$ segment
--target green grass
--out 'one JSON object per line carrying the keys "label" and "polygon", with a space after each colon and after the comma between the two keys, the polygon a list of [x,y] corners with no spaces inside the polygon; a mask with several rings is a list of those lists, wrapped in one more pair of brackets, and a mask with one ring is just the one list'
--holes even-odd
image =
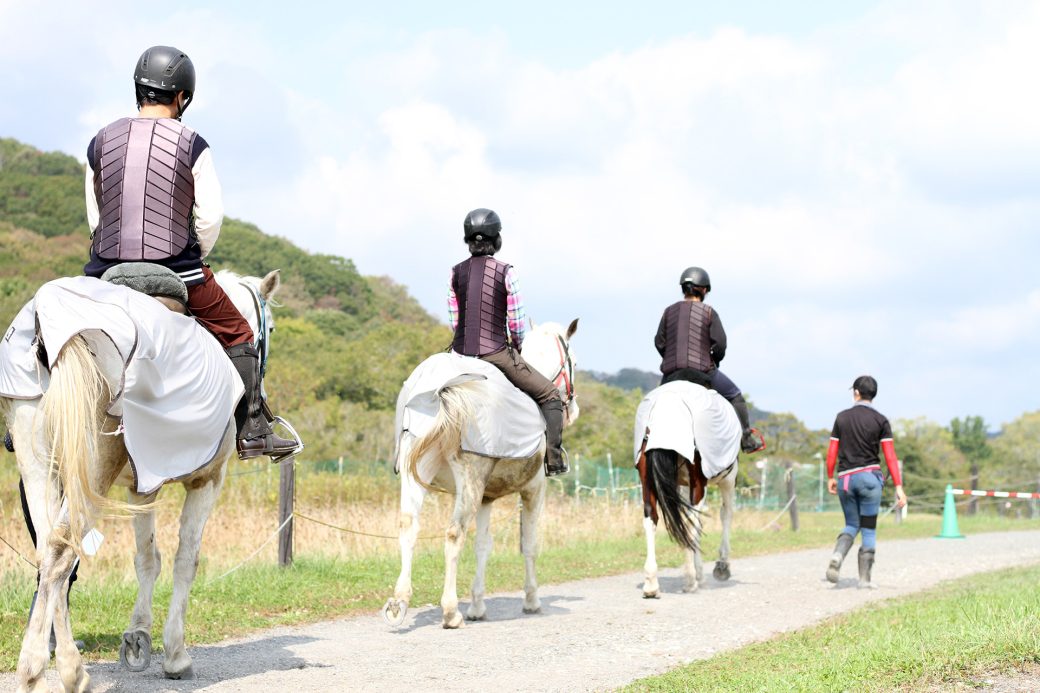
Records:
{"label": "green grass", "polygon": [[624,691],[867,691],[920,690],[935,686],[945,689],[957,682],[972,688],[981,686],[981,678],[995,671],[1014,671],[1040,664],[1040,565],[963,578],[912,596],[869,607],[810,628],[684,666],[665,675],[636,681]]}
{"label": "green grass", "polygon": [[[349,559],[323,558],[302,554],[289,570],[251,562],[224,579],[216,580],[226,566],[210,567],[204,557],[188,610],[186,638],[189,645],[197,645],[278,625],[303,623],[358,613],[374,613],[391,594],[399,569],[399,558],[392,552]],[[538,562],[539,583],[550,584],[576,579],[640,571],[645,555],[641,531],[629,527],[603,528],[604,539],[555,545],[553,537],[543,536],[545,548]],[[88,660],[116,658],[120,635],[126,627],[136,593],[136,581],[112,579],[110,574],[91,575],[88,562],[72,592],[72,610],[75,635],[86,642]],[[757,526],[733,531],[733,558],[829,545],[842,525],[838,513],[803,514],[801,532],[762,530]],[[0,670],[14,669],[33,585],[32,570],[27,566],[0,576]],[[413,569],[413,606],[439,602],[443,577],[443,555],[440,541],[421,542]],[[499,542],[489,562],[487,583],[491,591],[520,590],[523,582],[523,562],[514,542]],[[941,524],[937,516],[919,515],[900,525],[885,523],[880,530],[885,540],[933,535]],[[1040,522],[978,516],[960,521],[964,533],[1040,528]],[[156,588],[154,636],[158,645],[171,588],[167,566]],[[661,567],[681,565],[682,555],[661,530],[658,535],[658,559]],[[473,550],[466,550],[460,567],[459,590],[464,599],[474,571]],[[718,546],[717,532],[705,537],[705,556],[713,560]]]}

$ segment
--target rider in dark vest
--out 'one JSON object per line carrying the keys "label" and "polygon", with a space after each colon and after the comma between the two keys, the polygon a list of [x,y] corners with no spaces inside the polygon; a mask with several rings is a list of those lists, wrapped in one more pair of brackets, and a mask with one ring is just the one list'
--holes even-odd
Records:
{"label": "rider in dark vest", "polygon": [[90,258],[83,271],[89,276],[101,277],[107,269],[124,262],[150,262],[168,267],[181,277],[188,289],[188,310],[217,338],[230,356],[245,386],[245,393],[235,412],[240,459],[285,455],[295,450],[296,442],[276,436],[264,412],[259,359],[250,326],[214,278],[204,259],[217,240],[223,215],[222,195],[207,141],[179,121],[195,91],[195,69],[186,54],[169,46],[155,46],[145,51],[138,60],[134,75],[138,113],[136,117],[122,118],[101,129],[87,147],[86,205],[92,240]]}
{"label": "rider in dark vest", "polygon": [[726,334],[718,314],[702,300],[711,289],[710,279],[706,271],[698,267],[689,267],[681,274],[680,283],[684,299],[667,307],[662,316],[654,342],[661,357],[662,384],[676,380],[686,380],[714,389],[732,404],[743,429],[741,448],[746,452],[755,451],[759,446],[750,427],[748,407],[741,391],[717,366],[725,356],[727,345]]}
{"label": "rider in dark vest", "polygon": [[525,318],[515,270],[492,257],[502,246],[500,219],[495,212],[487,209],[476,209],[469,213],[464,222],[464,240],[468,245],[471,257],[453,267],[449,287],[449,315],[454,334],[452,349],[457,353],[482,359],[498,367],[512,384],[533,398],[540,408],[546,423],[545,473],[548,477],[569,471],[562,446],[563,406],[559,391],[550,380],[529,366],[521,356],[525,327]]}

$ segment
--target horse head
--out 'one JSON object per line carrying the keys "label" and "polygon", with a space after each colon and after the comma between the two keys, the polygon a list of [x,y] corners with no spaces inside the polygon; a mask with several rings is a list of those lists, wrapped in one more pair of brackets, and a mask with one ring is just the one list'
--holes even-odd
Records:
{"label": "horse head", "polygon": [[262,368],[266,363],[269,353],[270,337],[275,329],[275,320],[271,307],[278,304],[272,301],[274,295],[281,288],[280,269],[272,270],[263,277],[242,276],[232,271],[224,269],[215,274],[216,280],[249,324],[254,334],[254,342],[260,354]]}
{"label": "horse head", "polygon": [[552,381],[559,391],[564,405],[565,425],[569,425],[578,419],[579,410],[574,387],[574,377],[577,365],[577,358],[569,343],[577,329],[579,319],[573,319],[566,329],[558,323],[551,322],[541,323],[534,326],[524,340],[522,351],[523,358],[533,367]]}

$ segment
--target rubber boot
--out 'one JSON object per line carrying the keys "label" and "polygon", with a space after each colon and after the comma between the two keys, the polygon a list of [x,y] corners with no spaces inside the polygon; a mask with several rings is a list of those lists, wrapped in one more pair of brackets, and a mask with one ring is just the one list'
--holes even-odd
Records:
{"label": "rubber boot", "polygon": [[876,589],[876,586],[871,581],[871,573],[875,558],[875,549],[865,549],[861,547],[858,554],[859,574],[859,579],[858,588]]}
{"label": "rubber boot", "polygon": [[562,446],[563,410],[562,400],[553,399],[539,405],[546,424],[546,449],[544,462],[545,466],[545,476],[549,477],[569,472],[569,466],[566,459],[566,453]]}
{"label": "rubber boot", "polygon": [[844,532],[838,535],[835,547],[826,572],[827,581],[837,584],[839,580],[840,569],[847,554],[853,544],[854,537]]}
{"label": "rubber boot", "polygon": [[755,451],[760,447],[760,443],[755,437],[751,428],[749,418],[749,413],[746,402],[742,394],[738,393],[735,397],[729,400],[737,415],[742,429],[741,450],[746,453],[750,453]]}
{"label": "rubber boot", "polygon": [[296,441],[280,438],[274,433],[268,420],[264,414],[261,386],[259,355],[256,349],[250,344],[241,344],[230,347],[226,350],[243,382],[245,392],[236,409],[235,416],[238,433],[238,441],[237,446],[240,459],[248,459],[260,456],[280,457],[291,454],[296,448]]}

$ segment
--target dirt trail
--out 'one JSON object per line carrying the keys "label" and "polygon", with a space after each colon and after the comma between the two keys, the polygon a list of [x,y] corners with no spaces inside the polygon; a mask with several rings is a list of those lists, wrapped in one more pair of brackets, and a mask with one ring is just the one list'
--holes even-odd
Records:
{"label": "dirt trail", "polygon": [[[488,598],[488,620],[447,632],[440,627],[440,607],[413,608],[402,628],[392,630],[376,615],[268,630],[243,638],[191,649],[198,678],[178,683],[162,679],[161,655],[155,655],[149,671],[131,675],[110,662],[88,667],[97,691],[242,691],[453,690],[553,690],[568,691],[609,689],[687,662],[793,630],[863,605],[924,589],[945,580],[983,571],[1040,562],[1040,531],[974,535],[964,540],[880,541],[875,571],[876,591],[855,588],[855,548],[836,588],[822,579],[829,549],[819,549],[732,560],[733,580],[715,583],[706,564],[707,583],[696,594],[682,594],[678,568],[661,570],[662,596],[657,600],[642,600],[639,572],[541,587],[543,614],[528,617],[521,613],[521,593],[499,593]],[[0,675],[1,690],[14,689],[13,674]],[[52,668],[49,674],[52,687],[58,684]]]}

